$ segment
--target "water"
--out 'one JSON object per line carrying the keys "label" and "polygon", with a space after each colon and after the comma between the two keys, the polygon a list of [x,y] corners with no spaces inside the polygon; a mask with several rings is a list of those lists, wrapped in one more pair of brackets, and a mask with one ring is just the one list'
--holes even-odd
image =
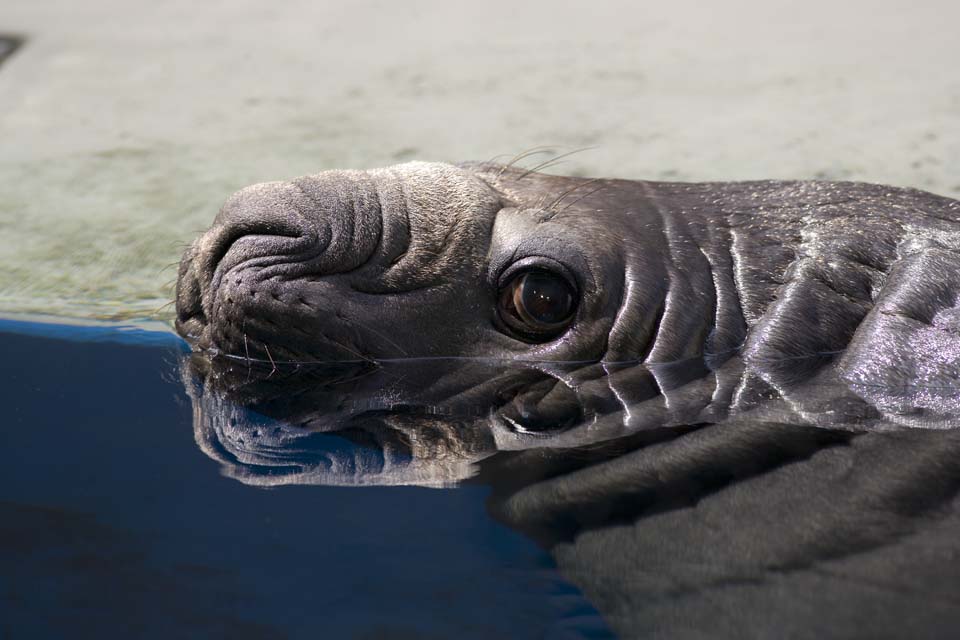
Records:
{"label": "water", "polygon": [[[588,147],[554,170],[564,174],[692,181],[773,178],[849,179],[916,187],[958,197],[958,3],[836,2],[703,4],[600,2],[588,11],[551,2],[394,5],[293,2],[278,8],[253,0],[216,4],[44,1],[7,3],[0,34],[17,36],[16,52],[0,39],[0,313],[57,314],[32,322],[0,321],[0,398],[7,410],[0,432],[0,637],[562,638],[623,636],[780,637],[950,635],[958,620],[957,505],[950,492],[954,441],[948,433],[914,431],[854,439],[824,432],[768,459],[741,459],[692,430],[693,463],[670,468],[643,452],[674,452],[663,433],[616,439],[619,416],[599,430],[498,432],[463,441],[441,425],[418,452],[401,430],[365,432],[393,455],[381,456],[356,432],[306,437],[288,428],[277,441],[253,435],[268,419],[184,373],[183,345],[166,330],[66,324],[67,319],[169,319],[173,263],[232,191],[248,184],[342,167],[373,167],[411,160],[483,160],[548,144],[561,152]],[[487,414],[475,407],[426,405],[403,408],[415,427],[430,415],[460,426]],[[393,410],[360,399],[343,412]],[[743,433],[746,444],[769,448],[765,434]],[[932,394],[932,404],[955,404],[949,391]],[[259,406],[282,417],[284,406]]]}
{"label": "water", "polygon": [[5,459],[0,478],[0,637],[407,638],[554,638],[609,637],[605,624],[576,588],[559,575],[550,556],[530,540],[492,520],[485,507],[490,489],[479,484],[444,490],[413,487],[360,488],[287,486],[266,490],[228,479],[194,442],[191,409],[177,370],[182,343],[169,333],[4,322],[0,327],[2,402],[7,409],[0,436]]}

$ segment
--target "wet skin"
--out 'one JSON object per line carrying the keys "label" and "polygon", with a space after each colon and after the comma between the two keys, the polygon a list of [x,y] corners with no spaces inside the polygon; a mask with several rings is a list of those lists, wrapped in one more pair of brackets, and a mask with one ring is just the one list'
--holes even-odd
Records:
{"label": "wet skin", "polygon": [[[473,476],[495,486],[490,508],[497,517],[541,541],[625,637],[661,632],[673,637],[763,637],[786,632],[797,637],[930,637],[960,621],[958,488],[960,484],[960,432],[953,431],[960,408],[960,202],[913,190],[853,183],[763,182],[689,184],[565,178],[497,166],[413,163],[369,172],[335,172],[247,188],[229,199],[209,231],[184,254],[177,291],[178,329],[197,350],[184,370],[195,403],[197,443],[233,475],[249,483],[448,484]],[[247,408],[281,422],[274,432],[249,422]]]}

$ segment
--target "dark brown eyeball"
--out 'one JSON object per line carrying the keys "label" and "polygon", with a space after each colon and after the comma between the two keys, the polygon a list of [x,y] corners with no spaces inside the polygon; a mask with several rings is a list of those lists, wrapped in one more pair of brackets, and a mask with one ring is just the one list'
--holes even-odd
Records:
{"label": "dark brown eyeball", "polygon": [[577,305],[577,294],[573,287],[564,276],[541,269],[534,269],[520,272],[513,276],[501,289],[498,296],[498,310],[501,319],[508,329],[524,339],[536,342],[548,341],[561,333],[571,324]]}

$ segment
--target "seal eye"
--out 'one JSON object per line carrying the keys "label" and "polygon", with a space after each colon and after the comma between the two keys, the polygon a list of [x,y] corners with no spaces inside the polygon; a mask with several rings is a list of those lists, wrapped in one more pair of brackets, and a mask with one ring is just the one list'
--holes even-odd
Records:
{"label": "seal eye", "polygon": [[499,293],[499,314],[502,321],[508,328],[522,337],[537,342],[549,340],[563,331],[571,322],[576,306],[575,291],[567,279],[559,275],[543,269],[533,269],[516,274]]}

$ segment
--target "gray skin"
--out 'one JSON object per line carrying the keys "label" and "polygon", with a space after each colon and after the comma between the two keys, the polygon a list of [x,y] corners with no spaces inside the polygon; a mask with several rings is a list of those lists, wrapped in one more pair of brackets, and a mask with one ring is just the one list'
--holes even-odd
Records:
{"label": "gray skin", "polygon": [[[297,363],[425,357],[484,357],[515,361],[604,363],[556,375],[593,414],[608,412],[611,402],[623,409],[626,430],[713,421],[759,409],[780,421],[829,427],[951,426],[960,406],[956,383],[960,375],[960,202],[913,190],[866,184],[813,182],[667,183],[558,177],[493,166],[411,163],[372,171],[333,171],[294,180],[251,186],[230,197],[211,227],[184,255],[177,290],[177,329],[198,348],[252,361]],[[554,339],[534,345],[509,334],[498,320],[498,281],[506,270],[525,261],[562,268],[577,282],[579,305],[570,327]]]}
{"label": "gray skin", "polygon": [[[764,182],[688,184],[566,178],[496,166],[413,163],[369,172],[335,172],[244,189],[229,200],[212,226],[184,255],[177,292],[178,329],[197,349],[184,371],[194,401],[197,442],[235,477],[252,484],[304,483],[445,485],[472,476],[493,486],[491,513],[542,543],[622,637],[951,637],[960,623],[960,432],[954,429],[960,405],[960,203],[920,191],[854,183]],[[553,339],[535,344],[510,334],[497,317],[502,273],[525,261],[566,270],[575,279],[580,303],[570,326]],[[267,430],[245,408],[281,421]],[[346,438],[359,444],[353,449],[329,446]]]}

